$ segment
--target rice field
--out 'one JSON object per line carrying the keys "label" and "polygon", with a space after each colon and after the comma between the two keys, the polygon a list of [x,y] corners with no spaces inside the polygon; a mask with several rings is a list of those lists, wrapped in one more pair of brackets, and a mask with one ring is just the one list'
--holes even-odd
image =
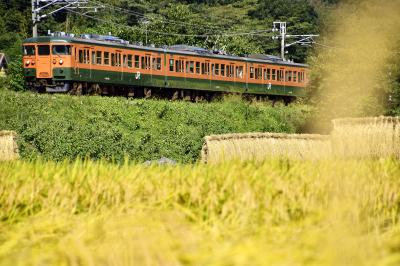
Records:
{"label": "rice field", "polygon": [[331,145],[329,136],[304,134],[263,133],[246,133],[244,134],[236,134],[214,135],[205,137],[204,144],[202,150],[201,161],[205,163],[216,163],[231,160],[237,160],[244,161],[249,160],[262,161],[267,159],[280,158],[285,158],[297,160],[313,160],[331,157]]}
{"label": "rice field", "polygon": [[167,166],[146,166],[128,163],[118,165],[97,161],[46,162],[38,160],[32,162],[20,161],[0,162],[0,265],[375,265],[398,265],[400,261],[400,192],[400,162],[390,159],[354,161],[334,160],[330,159],[317,161],[276,159],[262,162],[232,162],[227,163]]}
{"label": "rice field", "polygon": [[351,118],[337,119],[332,121],[333,125],[333,131],[331,135],[333,152],[338,158],[373,158],[392,157],[400,159],[400,117],[385,117],[356,118]]}

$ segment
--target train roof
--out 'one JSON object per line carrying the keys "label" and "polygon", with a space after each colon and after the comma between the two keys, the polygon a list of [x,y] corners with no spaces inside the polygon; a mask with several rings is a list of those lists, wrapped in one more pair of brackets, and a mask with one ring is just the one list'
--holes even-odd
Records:
{"label": "train roof", "polygon": [[48,42],[71,43],[78,43],[92,45],[98,45],[116,48],[137,49],[135,50],[150,51],[160,53],[166,52],[172,54],[187,55],[212,58],[223,59],[238,61],[242,61],[254,63],[265,63],[277,65],[300,67],[308,67],[308,65],[288,61],[284,61],[280,58],[275,56],[259,54],[253,55],[248,55],[244,57],[234,55],[224,54],[219,51],[212,51],[199,47],[184,45],[178,45],[168,46],[161,48],[157,47],[145,46],[137,44],[130,44],[128,42],[113,36],[107,36],[95,35],[100,37],[95,39],[86,37],[89,35],[81,35],[80,37],[70,36],[42,36],[25,39],[23,43],[44,43]]}

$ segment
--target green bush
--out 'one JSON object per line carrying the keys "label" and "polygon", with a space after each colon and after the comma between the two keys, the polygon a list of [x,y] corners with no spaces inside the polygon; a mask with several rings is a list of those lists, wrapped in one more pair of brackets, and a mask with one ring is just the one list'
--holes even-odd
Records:
{"label": "green bush", "polygon": [[85,157],[121,161],[127,156],[134,160],[141,161],[157,159],[163,156],[171,158],[181,162],[192,162],[198,159],[204,136],[212,134],[250,132],[294,132],[305,123],[311,111],[305,106],[299,105],[272,107],[265,104],[251,104],[238,100],[196,104],[181,101],[173,102],[162,100],[152,100],[116,98],[92,96],[74,97],[66,95],[37,94],[28,92],[15,92],[7,90],[0,90],[0,129],[14,130],[18,133],[20,151],[23,158],[32,158],[39,156],[53,160],[62,160],[66,158]]}
{"label": "green bush", "polygon": [[24,78],[22,62],[21,58],[18,59],[20,60],[14,60],[10,62],[8,66],[7,75],[5,83],[6,83],[6,87],[12,90],[17,91],[25,91],[26,89]]}

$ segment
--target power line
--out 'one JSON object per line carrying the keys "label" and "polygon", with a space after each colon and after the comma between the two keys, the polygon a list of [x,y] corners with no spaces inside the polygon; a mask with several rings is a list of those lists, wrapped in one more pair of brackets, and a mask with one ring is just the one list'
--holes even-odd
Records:
{"label": "power line", "polygon": [[[105,4],[104,3],[94,0],[88,0],[90,1],[97,4],[101,4],[109,8],[116,10],[118,10],[127,14],[131,14],[132,15],[143,19],[154,20],[156,20],[155,19],[145,15],[138,12],[133,11],[114,6],[115,5]],[[202,25],[185,22],[177,21],[168,19],[164,17],[160,18],[166,23],[170,24],[187,26],[191,26],[196,27],[196,28],[201,27],[205,29],[217,29],[221,28],[220,26],[206,25]],[[158,15],[162,15],[158,14],[154,13],[154,14]]]}
{"label": "power line", "polygon": [[[269,32],[272,30],[263,30],[248,32],[231,33],[211,34],[187,34],[173,33],[163,32],[152,30],[145,29],[148,33],[149,32],[156,34],[167,36],[193,37],[205,38],[210,37],[223,37],[244,36],[270,36],[264,33]],[[122,25],[111,21],[109,21],[95,17],[85,14],[80,13],[73,10],[68,9],[70,12],[95,20],[105,23],[113,24],[116,25],[131,29],[137,30],[137,28],[130,26],[126,25]]]}
{"label": "power line", "polygon": [[317,42],[314,41],[314,45],[315,44],[322,47],[332,49],[338,49],[338,47],[331,46],[323,44],[321,44]]}

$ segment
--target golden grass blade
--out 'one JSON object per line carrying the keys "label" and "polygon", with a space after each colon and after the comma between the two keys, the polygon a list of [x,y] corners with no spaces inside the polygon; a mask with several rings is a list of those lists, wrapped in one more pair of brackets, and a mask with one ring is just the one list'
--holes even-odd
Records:
{"label": "golden grass blade", "polygon": [[214,163],[226,160],[254,160],[258,161],[275,158],[286,158],[299,160],[304,159],[310,159],[312,160],[330,157],[331,151],[329,136],[305,134],[260,133],[246,133],[244,134],[237,134],[215,135],[205,137],[205,139],[201,155],[202,162],[207,163]]}
{"label": "golden grass blade", "polygon": [[334,128],[331,136],[332,140],[332,145],[335,156],[343,158],[374,158],[391,157],[400,158],[400,117],[368,117],[366,118],[349,118],[332,120]]}
{"label": "golden grass blade", "polygon": [[16,141],[16,133],[12,131],[0,131],[0,161],[5,161],[18,159],[19,157],[18,147]]}

